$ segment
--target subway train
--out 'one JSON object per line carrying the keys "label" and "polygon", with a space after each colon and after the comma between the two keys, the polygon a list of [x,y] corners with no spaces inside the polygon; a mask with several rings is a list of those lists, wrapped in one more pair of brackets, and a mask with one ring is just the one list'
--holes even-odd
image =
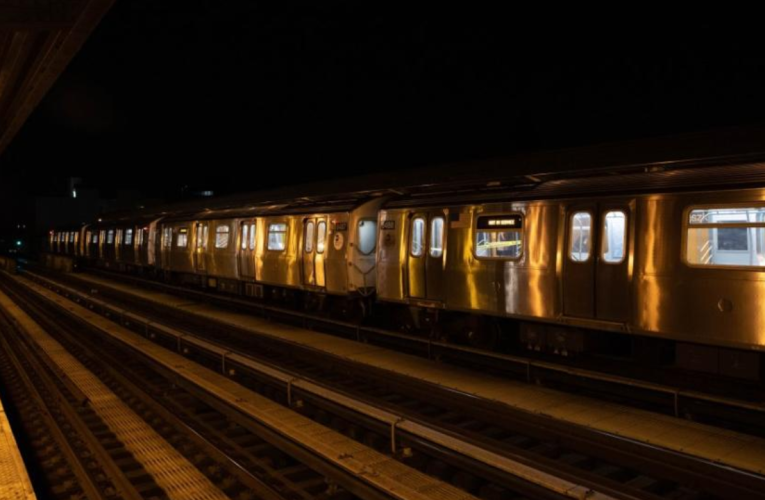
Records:
{"label": "subway train", "polygon": [[400,329],[487,349],[526,349],[564,356],[603,353],[671,363],[687,369],[753,380],[763,379],[762,353],[765,349],[765,163],[750,163],[685,166],[662,165],[542,180],[529,176],[526,183],[489,183],[405,191],[387,190],[231,204],[218,208],[195,208],[123,214],[78,227],[51,230],[48,242],[50,252],[69,254],[94,266],[145,275],[177,284],[191,285],[351,318],[381,317]]}

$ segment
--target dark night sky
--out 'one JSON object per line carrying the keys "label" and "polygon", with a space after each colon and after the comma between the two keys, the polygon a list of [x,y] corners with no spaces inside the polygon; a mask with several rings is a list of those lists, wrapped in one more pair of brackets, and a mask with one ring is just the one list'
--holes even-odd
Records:
{"label": "dark night sky", "polygon": [[58,192],[69,175],[83,176],[88,184],[105,189],[140,188],[158,196],[175,193],[182,184],[222,191],[253,190],[266,186],[500,155],[765,122],[765,62],[757,24],[732,26],[659,24],[618,21],[605,28],[600,20],[587,25],[565,21],[557,25],[503,12],[389,9],[349,6],[304,6],[287,2],[119,0],[0,160],[3,183],[24,194]]}

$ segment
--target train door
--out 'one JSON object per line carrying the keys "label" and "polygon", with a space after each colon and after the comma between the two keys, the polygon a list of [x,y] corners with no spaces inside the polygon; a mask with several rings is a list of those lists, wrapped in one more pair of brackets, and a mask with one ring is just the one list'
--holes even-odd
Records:
{"label": "train door", "polygon": [[444,251],[446,226],[443,210],[414,212],[410,218],[409,229],[409,239],[407,264],[408,290],[409,297],[438,301],[444,301]]}
{"label": "train door", "polygon": [[206,264],[206,250],[208,245],[209,229],[209,223],[205,222],[196,223],[195,230],[195,236],[194,267],[197,273],[206,273],[207,269]]}
{"label": "train door", "polygon": [[633,212],[631,203],[578,204],[568,208],[566,216],[566,241],[563,271],[563,303],[565,315],[609,321],[624,322],[629,321],[630,301],[629,249],[631,245],[629,233]]}
{"label": "train door", "polygon": [[302,262],[303,284],[312,287],[325,287],[325,256],[326,246],[327,224],[326,218],[322,217],[316,218],[308,218],[304,219],[302,250]]}
{"label": "train door", "polygon": [[242,221],[240,224],[240,241],[238,258],[239,260],[239,273],[240,277],[247,278],[254,280],[256,278],[255,273],[255,255],[254,257],[256,229],[255,220],[251,221]]}

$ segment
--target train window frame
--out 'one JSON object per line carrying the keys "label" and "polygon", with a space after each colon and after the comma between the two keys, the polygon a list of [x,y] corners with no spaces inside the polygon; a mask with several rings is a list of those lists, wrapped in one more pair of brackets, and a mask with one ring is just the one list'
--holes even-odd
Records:
{"label": "train window frame", "polygon": [[[355,248],[361,255],[368,256],[374,255],[377,248],[377,239],[379,235],[378,222],[376,218],[365,217],[358,220],[356,228],[356,243]],[[371,248],[367,251],[364,251],[361,244],[362,240],[361,233],[361,229],[366,223],[371,223],[373,226],[373,235]]]}
{"label": "train window frame", "polygon": [[[427,238],[429,247],[428,251],[430,258],[441,258],[444,253],[445,234],[446,228],[445,221],[445,217],[440,215],[431,217],[430,222],[430,228],[429,226],[430,233]],[[437,247],[434,243],[433,237],[436,234],[435,227],[437,221],[440,221],[440,236]]]}
{"label": "train window frame", "polygon": [[[628,251],[629,214],[625,209],[619,208],[606,208],[602,211],[601,218],[601,227],[599,235],[600,241],[600,260],[607,265],[617,265],[621,264],[625,261]],[[623,249],[621,258],[618,260],[608,260],[606,257],[606,247],[605,249],[607,232],[606,225],[606,217],[612,213],[621,213],[624,217],[624,225],[622,235],[622,245]]]}
{"label": "train window frame", "polygon": [[317,224],[316,232],[317,236],[316,247],[316,254],[323,254],[326,248],[327,228],[327,220],[321,219]]}
{"label": "train window frame", "polygon": [[109,245],[113,245],[115,241],[115,230],[113,229],[109,229],[108,231],[107,229],[106,244]]}
{"label": "train window frame", "polygon": [[[427,244],[427,217],[418,214],[417,216],[413,217],[410,223],[409,254],[415,258],[422,258],[425,254],[425,248]],[[415,247],[414,228],[417,221],[422,221],[422,229],[421,238],[419,246],[419,252],[415,252]]]}
{"label": "train window frame", "polygon": [[[230,225],[226,223],[227,224],[222,224],[216,225],[216,229],[215,234],[216,238],[215,243],[215,249],[221,250],[229,248],[231,239],[231,230]],[[223,237],[225,234],[225,238]]]}
{"label": "train window frame", "polygon": [[249,230],[250,232],[248,245],[249,249],[249,251],[254,251],[256,243],[256,224],[253,222],[249,224]]}
{"label": "train window frame", "polygon": [[[505,262],[509,261],[516,262],[521,260],[525,253],[525,216],[524,212],[516,210],[514,211],[502,212],[477,213],[473,216],[472,225],[472,239],[471,250],[475,259],[483,261],[500,261]],[[512,257],[504,256],[482,256],[478,254],[478,233],[491,232],[509,232],[511,231],[520,233],[520,250],[517,256]],[[499,227],[495,229],[479,229],[478,224],[479,218],[488,217],[499,217],[516,216],[520,217],[522,222],[520,228],[515,228]]]}
{"label": "train window frame", "polygon": [[248,243],[249,237],[249,224],[246,222],[242,222],[240,225],[240,244],[239,246],[241,250],[247,250]]}
{"label": "train window frame", "polygon": [[178,228],[178,232],[176,238],[176,248],[188,248],[188,227],[183,226]]}
{"label": "train window frame", "polygon": [[[680,249],[681,262],[689,268],[693,269],[717,271],[723,270],[728,271],[765,272],[765,265],[733,265],[692,263],[688,259],[689,230],[696,229],[713,228],[717,229],[734,228],[760,228],[765,232],[765,222],[740,222],[718,223],[706,223],[690,224],[691,213],[696,210],[723,209],[748,208],[758,208],[765,209],[765,204],[760,200],[749,202],[717,202],[689,205],[682,211],[682,231]],[[750,251],[746,250],[741,253]]]}
{"label": "train window frame", "polygon": [[[275,222],[269,223],[268,230],[268,237],[266,246],[268,251],[275,252],[282,252],[286,251],[288,236],[289,226],[286,221],[284,222]],[[280,239],[280,245],[277,247],[271,245],[276,242],[276,240],[272,240],[272,235],[276,235],[278,234],[283,235]],[[277,227],[279,226],[283,226],[283,230]]]}
{"label": "train window frame", "polygon": [[[566,229],[568,242],[566,251],[568,260],[575,264],[582,264],[589,263],[595,253],[594,250],[595,245],[593,245],[593,226],[596,219],[592,210],[586,209],[577,209],[571,211],[567,219],[567,227]],[[574,226],[573,225],[573,220],[575,216],[587,213],[590,218],[590,238],[588,244],[588,254],[586,259],[582,260],[577,260],[573,258],[573,246],[574,240],[572,236]]]}
{"label": "train window frame", "polygon": [[207,250],[209,237],[209,223],[206,222],[202,223],[197,223],[195,232],[196,250],[200,252]]}
{"label": "train window frame", "polygon": [[161,248],[168,249],[172,247],[173,232],[173,228],[170,226],[164,226],[162,233],[162,241]]}
{"label": "train window frame", "polygon": [[305,254],[313,253],[314,248],[314,244],[316,229],[316,224],[314,219],[309,219],[305,221],[304,228],[304,242],[303,249]]}
{"label": "train window frame", "polygon": [[125,230],[124,240],[124,244],[127,245],[132,245],[133,243],[133,234],[134,230],[131,228],[129,228]]}

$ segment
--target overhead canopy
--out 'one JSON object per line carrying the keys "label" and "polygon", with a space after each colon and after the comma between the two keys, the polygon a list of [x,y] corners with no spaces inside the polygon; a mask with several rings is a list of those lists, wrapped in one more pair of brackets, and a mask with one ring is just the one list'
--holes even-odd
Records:
{"label": "overhead canopy", "polygon": [[4,151],[34,109],[83,44],[98,23],[111,6],[114,0],[0,0],[0,155]]}

